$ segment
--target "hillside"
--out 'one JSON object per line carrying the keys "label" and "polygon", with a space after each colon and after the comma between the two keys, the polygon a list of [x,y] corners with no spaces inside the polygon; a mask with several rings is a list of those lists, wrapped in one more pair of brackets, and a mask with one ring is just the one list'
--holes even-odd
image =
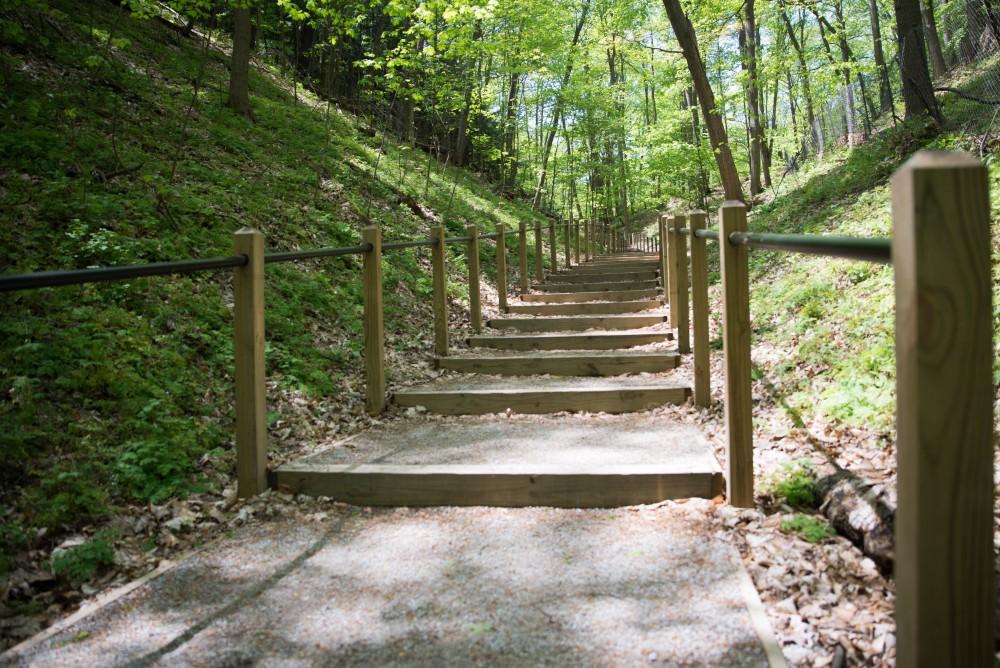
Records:
{"label": "hillside", "polygon": [[[52,2],[47,9],[24,9],[0,17],[13,42],[4,55],[0,132],[0,265],[5,273],[228,255],[234,230],[249,225],[263,231],[269,251],[354,245],[362,225],[380,224],[385,240],[421,239],[435,220],[444,221],[451,235],[461,235],[467,223],[491,232],[496,224],[535,220],[529,206],[497,197],[475,174],[446,166],[290,84],[269,62],[257,62],[251,77],[255,121],[237,118],[224,105],[228,58],[226,44],[197,33],[187,38],[156,20],[137,18],[109,3]],[[9,556],[29,546],[49,548],[67,531],[104,521],[114,506],[163,502],[171,497],[205,489],[220,491],[231,474],[233,357],[230,276],[223,272],[3,294],[0,339],[1,490],[0,552]],[[361,409],[360,258],[346,258],[268,267],[266,325],[273,457],[370,423]],[[386,320],[390,382],[425,372],[431,337],[429,255],[419,248],[385,256]],[[465,260],[461,246],[450,247],[452,317],[459,328],[465,316]],[[481,245],[483,272],[495,273],[492,241]],[[32,25],[35,35],[14,29]]]}

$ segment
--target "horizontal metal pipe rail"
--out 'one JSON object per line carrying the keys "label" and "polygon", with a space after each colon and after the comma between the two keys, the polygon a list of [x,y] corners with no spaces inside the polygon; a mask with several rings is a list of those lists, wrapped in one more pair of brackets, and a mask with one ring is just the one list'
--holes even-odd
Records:
{"label": "horizontal metal pipe rail", "polygon": [[[734,245],[743,245],[751,248],[786,251],[799,253],[868,261],[883,264],[891,264],[891,240],[882,238],[863,238],[839,236],[774,234],[767,233],[735,232],[729,236],[729,242]],[[695,237],[718,241],[719,233],[715,230],[699,230],[694,231]],[[691,234],[689,229],[679,229],[678,233]]]}
{"label": "horizontal metal pipe rail", "polygon": [[405,241],[397,242],[391,242],[383,243],[381,247],[384,250],[389,250],[419,247],[432,247],[437,245],[437,241],[428,239],[428,240]]}
{"label": "horizontal metal pipe rail", "polygon": [[236,256],[134,265],[40,272],[0,276],[0,292],[21,290],[130,279],[139,277],[186,274],[228,268],[246,266],[249,260],[245,255]]}
{"label": "horizontal metal pipe rail", "polygon": [[369,243],[356,246],[299,251],[293,251],[265,254],[264,259],[265,264],[300,261],[305,260],[349,255],[354,254],[362,254],[372,250],[372,245]]}

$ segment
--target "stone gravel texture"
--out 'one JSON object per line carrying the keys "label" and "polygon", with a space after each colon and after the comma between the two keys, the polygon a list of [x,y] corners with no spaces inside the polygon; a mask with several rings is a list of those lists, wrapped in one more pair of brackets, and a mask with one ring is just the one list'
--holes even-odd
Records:
{"label": "stone gravel texture", "polygon": [[456,508],[372,510],[328,504],[298,523],[284,521],[246,527],[30,650],[1,660],[7,666],[479,666],[767,666],[761,642],[753,629],[740,586],[739,558],[733,547],[706,521],[705,501],[609,510]]}

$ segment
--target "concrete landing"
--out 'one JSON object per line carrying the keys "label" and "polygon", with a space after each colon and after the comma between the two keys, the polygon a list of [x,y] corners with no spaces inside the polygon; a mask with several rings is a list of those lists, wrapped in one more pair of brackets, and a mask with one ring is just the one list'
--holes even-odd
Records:
{"label": "concrete landing", "polygon": [[312,522],[304,517],[243,528],[39,643],[1,659],[9,666],[389,666],[393,667],[698,665],[764,667],[770,650],[780,666],[781,656],[734,548],[717,535],[701,516],[709,502],[695,509],[687,505],[629,510],[486,509],[367,510],[316,505]]}

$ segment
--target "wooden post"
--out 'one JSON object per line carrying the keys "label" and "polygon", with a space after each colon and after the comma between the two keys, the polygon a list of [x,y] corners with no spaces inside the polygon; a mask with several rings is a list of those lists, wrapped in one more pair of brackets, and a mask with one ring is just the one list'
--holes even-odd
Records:
{"label": "wooden post", "polygon": [[679,308],[677,300],[678,296],[677,264],[678,260],[677,255],[677,235],[674,231],[678,228],[674,225],[674,215],[668,215],[666,222],[666,229],[669,241],[667,260],[668,264],[669,284],[669,293],[668,302],[670,306],[670,319],[671,327],[676,329],[678,326],[678,312]]}
{"label": "wooden post", "polygon": [[479,236],[478,227],[473,224],[466,226],[466,236],[470,237],[467,248],[467,258],[469,277],[469,296],[471,325],[474,332],[478,333],[482,331],[482,321],[480,295]]}
{"label": "wooden post", "polygon": [[[669,240],[667,228],[667,215],[661,214],[658,219],[658,228],[662,241],[659,261],[660,269],[660,281],[662,286],[664,302],[669,305]],[[668,312],[668,322],[672,325],[673,314]]]}
{"label": "wooden post", "polygon": [[993,543],[993,423],[990,206],[987,169],[968,154],[919,151],[891,177],[896,308],[898,509],[895,518],[897,666],[992,666],[995,610]]}
{"label": "wooden post", "polygon": [[436,356],[447,356],[449,351],[448,334],[448,314],[446,293],[447,287],[446,262],[446,232],[444,226],[436,226],[430,228],[430,239],[436,243],[432,248],[432,307],[434,318],[434,350]]}
{"label": "wooden post", "polygon": [[583,232],[584,260],[589,262],[592,258],[591,231],[592,222],[586,219],[583,223]]}
{"label": "wooden post", "polygon": [[497,235],[496,242],[496,262],[497,278],[498,308],[501,313],[507,312],[507,277],[506,252],[505,225],[499,222],[496,226]]}
{"label": "wooden post", "polygon": [[528,292],[529,286],[527,255],[527,230],[526,223],[522,222],[519,225],[518,235],[519,271],[519,287],[521,295]]}
{"label": "wooden post", "polygon": [[705,229],[707,222],[707,215],[704,211],[696,210],[688,214],[688,226],[691,231],[691,278],[694,379],[694,405],[701,407],[709,407],[711,402],[711,373],[710,364],[709,331],[708,277],[705,239],[695,236],[695,231]]}
{"label": "wooden post", "polygon": [[748,267],[747,246],[734,246],[728,242],[729,234],[747,230],[745,206],[742,202],[731,200],[723,203],[720,209],[720,225],[719,240],[723,290],[723,345],[725,360],[725,413],[727,433],[727,460],[726,464],[727,496],[732,506],[753,507],[753,452],[751,374]]}
{"label": "wooden post", "polygon": [[688,296],[688,272],[687,237],[679,231],[686,227],[686,216],[681,214],[673,217],[673,238],[675,249],[674,257],[675,261],[675,271],[672,275],[676,276],[676,280],[672,287],[676,292],[676,327],[678,331],[678,353],[690,353],[689,305]]}
{"label": "wooden post", "polygon": [[564,239],[565,261],[565,265],[567,269],[572,268],[571,257],[571,235],[570,233],[573,222],[569,221],[564,225]]}
{"label": "wooden post", "polygon": [[372,249],[364,254],[363,265],[363,316],[366,380],[366,408],[370,415],[379,415],[384,412],[386,405],[386,387],[384,363],[383,276],[381,256],[381,229],[377,226],[367,226],[362,229],[361,241],[372,245]]}
{"label": "wooden post", "polygon": [[248,259],[247,265],[234,268],[235,391],[236,436],[238,495],[243,499],[261,493],[267,489],[267,444],[264,306],[264,240],[261,232],[244,226],[234,234],[234,255],[245,255]]}
{"label": "wooden post", "polygon": [[580,221],[576,221],[573,226],[574,246],[574,259],[576,264],[580,265],[581,247],[581,232],[580,228],[581,226]]}
{"label": "wooden post", "polygon": [[551,220],[549,224],[550,268],[550,273],[555,272],[558,268],[558,251],[555,222]]}
{"label": "wooden post", "polygon": [[536,220],[534,228],[535,252],[535,256],[534,260],[535,266],[535,280],[536,284],[540,284],[544,282],[543,258],[544,253],[543,249],[542,230],[541,223]]}

